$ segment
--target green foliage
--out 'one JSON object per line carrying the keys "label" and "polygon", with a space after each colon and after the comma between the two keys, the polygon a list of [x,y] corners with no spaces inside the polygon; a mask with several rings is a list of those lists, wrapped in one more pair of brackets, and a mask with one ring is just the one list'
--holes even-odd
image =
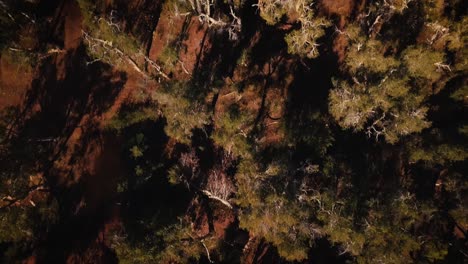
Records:
{"label": "green foliage", "polygon": [[33,20],[30,18],[36,16],[35,9],[37,4],[28,5],[21,1],[1,1],[0,18],[0,28],[3,28],[0,32],[0,52],[12,47],[17,49],[30,48],[36,44],[37,40],[31,32],[36,29],[43,22],[40,17]]}
{"label": "green foliage", "polygon": [[[465,231],[468,226],[468,209],[465,207],[461,205],[456,208],[449,211],[450,215],[456,222],[461,228],[465,228]],[[468,189],[467,186],[464,186],[465,191],[466,190]]]}
{"label": "green foliage", "polygon": [[17,205],[0,209],[0,243],[6,245],[5,254],[6,255],[0,256],[0,261],[7,263],[12,263],[20,258],[24,252],[33,249],[34,244],[43,239],[42,235],[44,231],[57,222],[58,218],[58,204],[54,199],[51,202],[45,201],[36,201],[34,207],[30,204],[26,205]]}
{"label": "green foliage", "polygon": [[[123,148],[130,176],[117,183],[117,192],[126,210],[121,210],[123,228],[110,239],[120,263],[199,263],[210,257],[219,262],[225,262],[222,251],[241,250],[247,246],[229,239],[237,235],[237,224],[251,236],[261,238],[275,247],[282,261],[305,261],[318,238],[328,240],[341,255],[356,263],[418,263],[443,262],[452,251],[457,251],[453,227],[466,230],[468,215],[466,195],[468,188],[463,172],[468,153],[464,143],[468,130],[464,122],[445,125],[458,117],[448,117],[452,112],[461,113],[466,105],[466,18],[457,16],[450,7],[456,0],[447,0],[441,8],[436,1],[383,0],[366,2],[341,21],[335,33],[349,38],[322,49],[328,52],[341,45],[347,45],[344,60],[328,65],[334,72],[341,71],[332,81],[334,87],[329,91],[328,109],[323,109],[323,102],[316,102],[330,87],[323,86],[312,92],[302,90],[308,74],[322,74],[321,67],[304,58],[317,58],[319,42],[332,22],[316,14],[311,0],[287,1],[261,0],[257,2],[260,15],[269,26],[259,25],[239,42],[222,43],[221,30],[208,31],[207,38],[212,45],[205,46],[198,74],[190,81],[165,80],[148,94],[141,92],[140,104],[125,105],[105,127],[126,138]],[[16,110],[0,118],[0,163],[4,169],[0,174],[0,205],[25,196],[31,189],[30,176],[48,168],[59,144],[48,143],[33,144],[26,131],[13,131],[20,136],[6,143],[10,118],[21,113]],[[23,252],[36,252],[34,247],[52,223],[57,221],[57,205],[52,198],[50,203],[42,200],[30,205],[26,201],[0,209],[0,226],[1,262],[12,263]],[[78,0],[83,16],[83,38],[93,59],[116,65],[123,62],[143,63],[139,42],[120,28],[122,24],[110,13],[104,13],[100,5],[88,0]],[[169,17],[167,42],[158,59],[164,68],[175,68],[182,39],[193,37],[193,15],[208,12],[192,6],[190,1],[169,0],[162,3],[163,14],[188,17],[181,36]],[[285,78],[282,72],[273,72],[268,78],[261,109],[255,104],[263,97],[259,89],[251,89],[251,82],[264,82],[266,67],[256,62],[258,40],[265,30],[284,34],[290,55],[277,68],[290,72]],[[163,178],[151,176],[168,174],[168,183],[186,185],[190,198],[176,206],[159,204],[168,200],[155,199],[128,206],[139,191],[159,187]],[[250,1],[234,0],[206,4],[214,19],[227,20],[229,6],[243,19],[249,16]],[[164,151],[152,150],[154,136],[133,131],[163,117],[165,134],[173,139]],[[263,143],[257,129],[267,122],[261,118],[276,119],[286,128],[284,141],[277,143]],[[205,200],[214,197],[203,194],[215,182],[214,171],[226,180],[215,187],[225,188],[231,207],[221,210]],[[398,40],[397,20],[422,13],[425,17],[407,18],[415,24],[408,35],[419,34],[416,40],[406,36]],[[3,48],[2,59],[17,63],[19,74],[31,62],[24,52],[7,52]],[[384,138],[388,144],[364,143],[340,128],[363,132],[377,140]],[[308,109],[287,109],[303,91],[315,101],[301,105]],[[41,110],[38,116],[54,111],[46,105],[51,94],[40,91]],[[217,90],[226,89],[225,79],[235,82],[236,91],[225,95]],[[201,237],[196,221],[208,221],[209,233]],[[228,227],[226,237],[220,239],[218,229],[233,218],[235,223]],[[280,100],[267,89],[269,84],[284,89]],[[284,50],[271,55],[265,49],[260,60],[285,55]],[[0,26],[10,27],[9,18],[0,12]],[[12,29],[7,28],[0,36],[14,39]],[[241,69],[223,64],[236,60]],[[223,30],[232,30],[235,26],[228,23]],[[285,114],[276,118],[268,115],[279,112]],[[206,134],[201,141],[194,131]],[[233,49],[224,57],[223,48]],[[175,223],[175,215],[186,217]],[[36,122],[36,113],[29,113],[32,120]],[[0,49],[8,42],[1,39]],[[437,128],[429,129],[432,120]],[[446,100],[454,105],[446,108]],[[251,26],[243,22],[242,29]],[[329,122],[335,120],[339,128]]]}
{"label": "green foliage", "polygon": [[34,249],[38,242],[43,240],[45,232],[58,221],[58,204],[49,192],[37,164],[42,164],[47,157],[47,149],[44,145],[30,142],[26,136],[18,138],[12,125],[20,110],[14,106],[0,110],[0,131],[1,135],[0,148],[0,199],[0,243],[2,247],[0,255],[0,263],[15,263],[23,257],[26,252],[30,252]]}
{"label": "green foliage", "polygon": [[122,32],[119,24],[111,14],[101,14],[101,10],[94,2],[87,0],[79,0],[78,3],[82,12],[85,34],[84,38],[89,52],[95,59],[114,65],[125,64],[123,59],[126,55],[131,57],[139,54],[140,50],[139,45],[134,37],[133,37],[128,33]]}
{"label": "green foliage", "polygon": [[449,245],[442,243],[438,241],[427,241],[423,246],[423,253],[422,253],[426,259],[430,262],[435,263],[433,262],[443,261],[446,259],[448,252]]}
{"label": "green foliage", "polygon": [[223,147],[228,153],[232,153],[237,156],[247,157],[251,154],[250,145],[247,136],[252,126],[255,117],[246,112],[240,110],[236,104],[230,106],[229,110],[219,114],[216,119],[216,128],[212,136],[213,141],[218,145]]}
{"label": "green foliage", "polygon": [[32,220],[28,214],[30,210],[19,207],[14,207],[5,212],[0,213],[0,242],[4,243],[7,242],[19,242],[23,241],[32,240],[34,235],[31,229],[33,226]]}
{"label": "green foliage", "polygon": [[307,146],[312,148],[316,156],[325,157],[328,149],[333,146],[334,140],[334,135],[328,124],[329,122],[329,116],[317,111],[309,115],[307,119],[296,122],[291,122],[287,124],[285,144],[292,148],[295,148],[299,146]]}
{"label": "green foliage", "polygon": [[155,263],[191,263],[200,259],[201,256],[207,254],[203,244],[209,249],[214,248],[217,244],[216,238],[204,238],[206,239],[197,238],[196,234],[192,231],[189,224],[182,220],[178,223],[174,224],[162,228],[147,236],[144,242],[133,243],[126,237],[121,235],[115,234],[112,241],[112,247],[115,251],[118,257],[120,263],[136,263],[140,264]]}
{"label": "green foliage", "polygon": [[242,67],[247,67],[250,60],[251,55],[248,49],[243,49],[241,54],[238,59],[236,64]]}
{"label": "green foliage", "polygon": [[422,106],[422,97],[411,93],[404,80],[389,78],[384,80],[377,86],[366,87],[360,84],[355,84],[351,86],[345,82],[340,82],[336,84],[337,89],[332,90],[329,97],[330,103],[330,111],[341,127],[346,128],[352,128],[358,131],[365,130],[369,136],[374,135],[377,140],[380,135],[385,136],[385,140],[390,143],[394,143],[398,141],[401,136],[407,135],[421,131],[431,124],[424,119],[429,108]]}
{"label": "green foliage", "polygon": [[428,148],[420,148],[416,149],[412,152],[410,158],[412,162],[422,161],[431,163],[436,164],[445,164],[458,161],[463,161],[468,158],[468,152],[465,147],[461,146],[445,144],[437,145]]}
{"label": "green foliage", "polygon": [[459,89],[452,93],[451,97],[452,99],[457,101],[464,102],[467,100],[468,96],[468,85],[464,85]]}
{"label": "green foliage", "polygon": [[458,133],[466,137],[468,137],[468,125],[464,125],[458,128]]}
{"label": "green foliage", "polygon": [[210,115],[206,110],[206,106],[202,103],[188,96],[192,87],[190,83],[184,82],[174,82],[172,83],[168,83],[164,88],[154,92],[151,96],[154,101],[157,101],[167,122],[165,129],[166,134],[180,142],[186,144],[190,144],[193,129],[202,129],[210,122]]}
{"label": "green foliage", "polygon": [[168,182],[173,185],[181,184],[182,182],[181,175],[183,175],[182,169],[178,166],[177,165],[172,167],[168,170]]}
{"label": "green foliage", "polygon": [[[278,186],[278,189],[274,189],[274,186],[270,184],[279,178],[283,178],[288,172],[281,160],[276,161],[269,163],[266,167],[261,168],[252,160],[248,159],[244,159],[240,165],[239,170],[236,176],[238,189],[236,202],[242,209],[239,215],[240,226],[250,232],[254,235],[263,237],[277,248],[279,255],[289,261],[302,260],[307,258],[308,249],[314,235],[310,227],[309,218],[311,212],[305,207],[285,194],[283,187]],[[266,190],[267,186],[273,188],[270,192]]]}
{"label": "green foliage", "polygon": [[3,50],[9,43],[6,41],[11,40],[15,37],[15,36],[17,28],[16,24],[14,20],[8,16],[8,10],[1,10],[4,12],[0,12],[0,25],[2,29],[9,29],[7,30],[2,30],[0,33],[0,41],[1,39],[0,46],[0,50]]}
{"label": "green foliage", "polygon": [[350,197],[346,200],[340,200],[335,198],[333,192],[325,189],[322,191],[314,191],[311,193],[303,193],[301,197],[303,201],[310,205],[314,213],[316,218],[320,224],[320,232],[329,239],[330,242],[341,248],[342,253],[348,253],[354,256],[358,256],[362,253],[366,240],[365,236],[357,230],[353,224],[353,215],[354,197]]}
{"label": "green foliage", "polygon": [[404,10],[408,8],[408,4],[412,1],[410,0],[393,0],[389,2],[391,3],[391,9],[395,10],[395,12],[399,13],[403,13]]}
{"label": "green foliage", "polygon": [[356,257],[357,263],[413,263],[412,255],[418,252],[425,255],[428,259],[443,258],[447,253],[446,249],[436,250],[430,249],[432,241],[424,241],[417,231],[417,227],[433,216],[436,208],[423,204],[418,204],[414,197],[404,194],[393,199],[391,203],[383,204],[376,200],[370,200],[368,204],[369,210],[361,226],[356,226],[352,208],[352,198],[349,197],[345,200],[337,200],[328,192],[315,193],[307,198],[316,203],[317,211],[317,218],[323,223],[323,231],[332,243],[340,247],[343,253],[348,253]]}
{"label": "green foliage", "polygon": [[32,67],[36,62],[37,64],[36,54],[22,50],[2,50],[0,56],[4,61],[12,65],[14,65],[18,74],[29,72],[30,72]]}
{"label": "green foliage", "polygon": [[304,208],[284,197],[273,194],[264,198],[261,206],[244,209],[239,217],[241,227],[247,229],[255,235],[264,237],[269,242],[277,247],[279,255],[289,261],[302,260],[307,258],[307,254],[311,241],[311,231],[307,220],[310,213]]}
{"label": "green foliage", "polygon": [[323,18],[313,18],[313,14],[311,10],[310,10],[300,18],[301,24],[301,30],[294,30],[286,35],[285,40],[288,46],[288,52],[292,54],[296,54],[302,57],[315,58],[319,56],[318,47],[320,46],[317,41],[320,38],[326,34],[324,28],[329,26],[330,22]]}
{"label": "green foliage", "polygon": [[143,153],[144,149],[143,149],[139,146],[138,145],[134,145],[134,146],[130,148],[131,157],[134,159],[138,159],[138,158],[143,156]]}
{"label": "green foliage", "polygon": [[466,44],[468,41],[468,30],[465,25],[468,23],[468,17],[464,16],[461,20],[456,23],[450,21],[449,25],[450,27],[450,32],[446,40],[446,46],[450,51],[455,53],[454,59],[454,63],[453,67],[458,74],[462,74],[468,70],[468,61],[467,56],[468,52],[466,48]]}
{"label": "green foliage", "polygon": [[171,45],[167,45],[169,46],[164,47],[163,52],[162,50],[161,54],[158,59],[162,64],[160,65],[165,69],[173,69],[176,65],[179,59],[178,56],[178,51]]}
{"label": "green foliage", "polygon": [[353,44],[349,49],[345,62],[349,76],[347,80],[334,80],[335,89],[330,92],[329,99],[329,108],[330,112],[340,126],[346,129],[352,128],[356,131],[365,131],[369,136],[373,136],[377,139],[382,135],[388,143],[396,143],[403,136],[420,132],[431,125],[426,119],[428,109],[425,105],[427,100],[432,93],[431,85],[442,78],[445,69],[444,54],[423,46],[409,47],[399,56],[386,55],[386,49],[380,41],[373,39],[366,39],[355,26],[351,26],[348,35]]}
{"label": "green foliage", "polygon": [[435,209],[425,204],[418,204],[413,197],[402,193],[399,197],[395,198],[390,205],[379,205],[377,204],[371,205],[371,210],[366,221],[366,226],[364,233],[367,243],[363,250],[357,259],[359,263],[374,263],[375,261],[386,263],[405,263],[412,262],[412,254],[418,252],[423,254],[424,248],[421,246],[427,241],[422,241],[423,237],[419,236],[416,228],[427,219],[433,216]]}
{"label": "green foliage", "polygon": [[410,47],[406,49],[402,56],[408,70],[409,76],[417,78],[423,78],[429,80],[433,82],[439,79],[444,71],[437,69],[437,63],[444,64],[444,54],[441,52],[432,51],[422,47]]}
{"label": "green foliage", "polygon": [[336,89],[332,90],[329,97],[330,103],[330,112],[342,127],[347,128],[355,128],[356,130],[360,130],[364,129],[364,125],[367,121],[367,120],[371,115],[374,107],[370,99],[365,93],[362,94],[354,92],[364,90],[364,88],[357,87],[357,89],[345,82],[340,82],[335,85]]}
{"label": "green foliage", "polygon": [[458,173],[456,172],[451,172],[447,177],[445,184],[445,189],[453,198],[456,202],[455,207],[450,210],[449,213],[452,218],[455,222],[457,226],[456,228],[467,230],[468,226],[468,209],[466,205],[468,201],[468,183],[463,172]]}
{"label": "green foliage", "polygon": [[157,259],[162,263],[190,263],[191,260],[199,260],[200,256],[204,254],[205,250],[202,244],[202,241],[195,238],[196,235],[193,233],[189,225],[183,222],[179,223],[181,224],[176,224],[167,228],[163,229],[159,234],[163,238],[163,242],[165,246],[158,254]]}
{"label": "green foliage", "polygon": [[128,264],[148,264],[156,262],[156,258],[154,252],[143,244],[144,245],[137,244],[133,244],[126,240],[126,237],[119,236],[118,234],[114,234],[111,243],[112,248],[115,252],[118,258],[119,263]]}
{"label": "green foliage", "polygon": [[117,115],[112,118],[106,126],[108,129],[112,129],[118,131],[120,131],[127,127],[149,120],[155,121],[159,118],[160,114],[157,109],[156,105],[152,106],[146,107],[139,107],[134,110],[120,110]]}
{"label": "green foliage", "polygon": [[18,113],[18,109],[17,109],[13,107],[8,107],[1,110],[0,111],[0,154],[2,154],[2,149],[7,147],[7,142],[6,142],[8,134],[9,134],[9,126],[12,121]]}
{"label": "green foliage", "polygon": [[260,16],[270,25],[272,25],[289,20],[293,22],[300,22],[301,28],[290,32],[286,35],[285,40],[288,45],[288,52],[292,54],[296,54],[302,57],[315,58],[319,55],[318,50],[318,45],[317,40],[325,34],[324,28],[330,26],[330,22],[324,18],[316,18],[312,7],[314,2],[310,0],[286,1],[263,0],[258,2],[258,7],[260,11]]}
{"label": "green foliage", "polygon": [[285,2],[268,0],[263,0],[258,2],[258,7],[260,11],[260,16],[270,25],[274,25],[279,22],[280,22],[282,18],[292,11],[293,8],[293,4],[289,2]]}
{"label": "green foliage", "polygon": [[350,74],[356,74],[362,71],[366,73],[384,74],[391,70],[396,68],[400,65],[396,58],[389,56],[383,56],[385,48],[381,42],[376,40],[369,40],[365,42],[356,42],[349,48],[345,63],[349,68]]}

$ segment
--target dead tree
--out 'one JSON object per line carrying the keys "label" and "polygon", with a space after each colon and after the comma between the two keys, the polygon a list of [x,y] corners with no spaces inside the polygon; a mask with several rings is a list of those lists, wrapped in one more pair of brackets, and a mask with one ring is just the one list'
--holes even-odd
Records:
{"label": "dead tree", "polygon": [[235,188],[233,182],[226,173],[228,169],[232,164],[232,156],[226,153],[222,157],[220,166],[213,169],[209,172],[206,186],[202,191],[208,198],[216,200],[222,203],[228,207],[233,208],[229,201],[230,196],[235,192]]}
{"label": "dead tree", "polygon": [[[88,65],[94,63],[98,61],[103,61],[111,64],[116,63],[105,58],[108,56],[116,57],[127,63],[136,71],[142,75],[146,78],[150,78],[149,77],[148,73],[140,67],[132,57],[133,54],[128,54],[123,51],[117,47],[115,47],[112,41],[106,40],[91,36],[88,32],[82,30],[82,34],[85,42],[93,55],[95,55],[95,59],[87,63]],[[163,72],[161,67],[154,61],[147,56],[142,54],[144,53],[140,52],[136,54],[139,56],[143,56],[143,59],[147,62],[149,66],[157,72],[157,74],[164,78],[164,79],[169,80],[170,78]]]}
{"label": "dead tree", "polygon": [[242,25],[241,20],[235,13],[232,4],[230,7],[230,14],[231,18],[230,21],[225,21],[219,17],[215,18],[211,10],[215,8],[215,0],[185,0],[190,4],[192,11],[198,16],[200,23],[207,23],[208,27],[212,27],[219,28],[228,32],[230,40],[237,40]]}
{"label": "dead tree", "polygon": [[[378,11],[377,15],[375,19],[369,29],[368,34],[369,32],[369,37],[373,38],[378,35],[381,29],[383,24],[387,23],[395,14],[400,14],[408,8],[408,4],[414,0],[384,0],[383,3],[377,3]],[[370,13],[369,14],[363,17],[368,17]],[[370,23],[368,20],[368,26]]]}
{"label": "dead tree", "polygon": [[217,200],[225,205],[230,208],[233,206],[228,202],[229,197],[234,191],[234,187],[232,183],[224,173],[214,170],[209,173],[208,182],[205,189],[201,191],[209,198]]}

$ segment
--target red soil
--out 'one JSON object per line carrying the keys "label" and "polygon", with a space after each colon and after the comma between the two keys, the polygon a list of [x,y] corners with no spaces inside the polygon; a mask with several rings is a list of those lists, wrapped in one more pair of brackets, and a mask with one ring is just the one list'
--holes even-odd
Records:
{"label": "red soil", "polygon": [[63,12],[64,12],[64,43],[65,49],[69,50],[71,49],[75,49],[79,46],[81,42],[82,18],[79,6],[77,2],[73,1],[68,1],[65,5]]}
{"label": "red soil", "polygon": [[[204,56],[198,56],[203,55],[203,51],[209,49],[209,44],[207,45],[205,44],[210,42],[206,40],[203,44],[203,39],[205,36],[207,30],[208,30],[206,25],[201,25],[198,19],[193,16],[189,23],[189,26],[187,30],[187,35],[185,39],[182,43],[182,49],[179,55],[179,59],[184,65],[186,69],[189,73],[192,73],[195,67],[196,63],[198,59],[202,60]],[[182,66],[179,62],[179,67],[182,68]]]}
{"label": "red soil", "polygon": [[185,18],[184,16],[174,16],[168,9],[164,8],[160,16],[158,24],[155,31],[153,35],[152,45],[149,53],[149,57],[153,60],[157,60],[160,56],[164,48],[172,42],[177,37],[176,34],[179,34],[182,28]]}
{"label": "red soil", "polygon": [[[235,68],[233,80],[226,80],[226,85],[221,90],[215,108],[215,125],[220,115],[229,109],[229,105],[237,104],[244,113],[251,116],[257,116],[260,111],[264,111],[259,125],[264,128],[258,142],[262,146],[267,146],[272,144],[281,142],[284,138],[284,133],[281,120],[284,114],[285,108],[285,101],[287,97],[287,89],[293,80],[291,73],[280,72],[280,69],[289,69],[293,67],[294,60],[285,60],[280,57],[271,58],[270,61],[247,73],[240,67]],[[249,76],[254,76],[259,73],[263,76],[263,80],[257,83],[248,84],[240,94],[233,88],[232,84],[244,80],[249,80]],[[265,109],[261,110],[263,100],[262,96],[266,90],[264,108]],[[244,132],[247,132],[254,127],[243,128]],[[259,37],[254,37],[255,41]],[[272,80],[267,83],[267,79]],[[269,72],[272,68],[273,72]]]}
{"label": "red soil", "polygon": [[251,236],[243,251],[243,256],[242,263],[253,263],[264,264],[271,263],[276,258],[271,258],[272,254],[273,254],[271,245],[265,242],[263,239]]}
{"label": "red soil", "polygon": [[26,92],[30,86],[32,79],[32,70],[29,66],[25,65],[19,65],[15,63],[14,58],[8,54],[0,57],[0,110],[12,106],[19,106],[23,101]]}
{"label": "red soil", "polygon": [[143,92],[154,89],[156,84],[154,82],[150,82],[146,83],[146,85],[142,83],[142,76],[138,73],[133,70],[129,70],[127,73],[127,80],[121,90],[117,95],[112,104],[107,111],[100,116],[97,121],[98,121],[101,129],[105,129],[105,127],[112,118],[117,114],[120,109],[125,103],[132,102],[136,101],[135,97],[136,97],[138,92]]}
{"label": "red soil", "polygon": [[321,0],[320,3],[326,13],[330,15],[333,14],[348,17],[351,13],[353,9],[354,5],[354,1],[352,0]]}
{"label": "red soil", "polygon": [[164,8],[161,14],[159,22],[153,35],[153,40],[149,55],[152,60],[161,60],[164,52],[166,48],[174,48],[181,47],[178,55],[178,60],[175,64],[172,69],[163,69],[164,72],[172,72],[175,78],[182,80],[189,79],[193,71],[198,60],[203,58],[203,51],[207,46],[208,41],[203,42],[207,29],[207,25],[202,25],[196,17],[192,17],[188,21],[186,16],[175,16],[171,10]]}
{"label": "red soil", "polygon": [[235,222],[236,218],[236,217],[233,211],[229,209],[222,207],[224,208],[217,208],[214,210],[213,221],[213,226],[216,237],[220,239],[224,239],[226,234],[226,230]]}
{"label": "red soil", "polygon": [[342,34],[337,34],[333,42],[333,51],[337,54],[338,60],[340,63],[344,61],[346,53],[346,49],[348,45],[348,38],[346,35]]}
{"label": "red soil", "polygon": [[[336,16],[340,19],[337,27],[341,30],[345,27],[349,18],[352,14],[355,8],[359,13],[363,7],[366,0],[362,0],[358,4],[359,0],[321,0],[319,5],[321,12],[330,17]],[[348,46],[348,41],[346,36],[342,34],[337,34],[333,42],[333,51],[337,54],[339,63],[344,60],[347,44]]]}
{"label": "red soil", "polygon": [[209,220],[208,218],[207,209],[206,207],[210,205],[208,205],[202,201],[199,201],[199,199],[194,199],[191,203],[188,211],[191,216],[191,220],[190,218],[191,223],[193,223],[192,228],[195,233],[198,237],[206,237],[210,232]]}

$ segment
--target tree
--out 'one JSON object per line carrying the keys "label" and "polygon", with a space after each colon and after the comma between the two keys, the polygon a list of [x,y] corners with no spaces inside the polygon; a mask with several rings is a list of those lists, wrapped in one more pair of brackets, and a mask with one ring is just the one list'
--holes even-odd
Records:
{"label": "tree", "polygon": [[324,28],[329,26],[330,24],[325,18],[312,19],[312,11],[307,11],[306,17],[302,17],[298,20],[301,22],[301,30],[294,30],[290,33],[286,35],[285,40],[288,46],[288,52],[291,54],[296,54],[302,57],[306,57],[311,59],[318,57],[319,53],[318,48],[321,45],[318,43],[318,39],[325,35]]}
{"label": "tree", "polygon": [[307,258],[308,250],[313,240],[322,236],[321,230],[314,225],[310,220],[312,212],[305,204],[300,202],[292,192],[287,188],[289,184],[292,184],[288,178],[291,172],[287,171],[287,166],[284,164],[285,160],[279,159],[271,162],[263,166],[250,159],[244,159],[241,163],[238,171],[236,175],[238,191],[236,201],[240,208],[239,218],[241,227],[249,231],[250,235],[254,237],[263,237],[267,242],[271,243],[277,248],[279,255],[289,261],[302,260]]}
{"label": "tree", "polygon": [[190,96],[191,90],[193,87],[191,82],[183,82],[177,81],[166,83],[162,88],[152,93],[150,99],[157,103],[164,117],[168,121],[165,130],[166,134],[180,142],[186,144],[190,144],[192,133],[194,129],[204,129],[204,126],[210,123],[210,114],[206,111],[207,107],[204,103],[197,99]]}
{"label": "tree", "polygon": [[440,79],[443,74],[447,71],[451,71],[450,67],[445,62],[444,55],[443,53],[426,49],[420,46],[421,47],[410,47],[406,49],[402,55],[403,59],[408,70],[408,74],[412,77],[418,79],[422,79],[432,83]]}
{"label": "tree", "polygon": [[156,72],[157,76],[164,79],[170,79],[164,72],[162,68],[154,61],[149,58],[141,49],[138,42],[134,38],[122,31],[121,26],[114,16],[112,10],[109,14],[99,15],[95,15],[100,13],[96,5],[88,0],[79,0],[78,3],[82,12],[84,28],[82,34],[84,41],[92,58],[87,64],[91,64],[100,61],[107,63],[116,67],[121,67],[121,65],[131,66],[131,68],[141,74],[146,79],[152,78],[143,67],[138,65],[144,63]]}
{"label": "tree", "polygon": [[369,87],[359,84],[355,84],[351,86],[345,82],[340,82],[336,83],[336,88],[330,92],[330,111],[341,127],[346,128],[352,128],[356,131],[360,131],[365,130],[369,137],[374,136],[376,141],[381,137],[385,137],[385,140],[390,143],[394,143],[398,141],[400,137],[421,131],[425,128],[429,127],[430,123],[425,120],[428,108],[423,106],[422,98],[417,95],[410,93],[410,89],[404,81],[397,79],[389,78],[379,85]]}
{"label": "tree", "polygon": [[212,248],[216,245],[211,239],[204,239],[198,238],[191,228],[189,223],[184,220],[180,220],[180,222],[157,230],[153,230],[154,233],[148,235],[146,241],[139,241],[132,243],[124,233],[115,233],[111,241],[112,247],[116,252],[119,262],[124,263],[137,263],[146,264],[158,262],[159,263],[193,263],[190,261],[199,260],[203,254],[209,254],[209,250],[207,244]]}
{"label": "tree", "polygon": [[[229,40],[233,41],[238,40],[242,26],[242,21],[236,14],[245,2],[242,0],[238,0],[221,3],[213,0],[184,0],[182,1],[169,1],[165,3],[171,8],[176,16],[190,16],[195,15],[201,23],[208,25],[209,28],[215,28],[219,30],[228,32]],[[229,14],[222,14],[222,4],[228,4],[229,10]]]}
{"label": "tree", "polygon": [[228,171],[233,165],[234,160],[230,153],[224,153],[219,166],[217,166],[208,172],[207,182],[205,188],[201,191],[210,198],[219,201],[223,204],[232,209],[233,207],[229,201],[230,197],[236,192],[235,187],[231,179],[227,174]]}
{"label": "tree", "polygon": [[314,2],[310,0],[288,1],[262,0],[257,5],[260,11],[260,16],[268,23],[266,24],[274,25],[283,21],[289,19],[291,23],[299,23],[301,29],[293,30],[285,36],[285,40],[288,45],[288,52],[292,54],[296,54],[303,57],[311,58],[315,58],[319,55],[318,48],[320,45],[317,40],[325,34],[324,28],[328,27],[331,23],[323,17],[316,18],[312,7]]}
{"label": "tree", "polygon": [[0,242],[4,247],[0,256],[0,262],[10,263],[23,259],[45,236],[48,229],[58,221],[58,204],[51,192],[49,184],[41,172],[41,168],[45,163],[48,156],[47,147],[37,141],[29,139],[25,135],[18,137],[13,131],[18,128],[12,126],[9,114],[16,111],[6,111],[7,115],[2,115],[0,121],[0,130],[6,132],[0,143],[0,165],[3,169],[0,173]]}
{"label": "tree", "polygon": [[[43,22],[40,17],[36,19],[36,13],[37,3],[26,3],[15,1],[1,1],[0,4],[1,11],[0,12],[0,27],[3,29],[0,33],[0,52],[7,48],[11,49],[15,49],[19,51],[23,50],[25,44],[30,44],[35,41],[33,40],[34,36],[23,29],[31,25],[34,28]],[[26,46],[25,51],[31,47],[27,47]]]}
{"label": "tree", "polygon": [[315,239],[320,237],[321,233],[315,229],[313,224],[309,223],[308,218],[310,212],[301,207],[298,203],[293,202],[286,198],[278,195],[268,195],[263,201],[263,205],[259,207],[244,208],[239,217],[240,221],[240,226],[250,232],[252,236],[264,237],[266,241],[272,243],[277,249],[280,256],[289,261],[302,260],[306,259],[310,244]]}
{"label": "tree", "polygon": [[229,153],[231,153],[236,156],[247,157],[251,154],[248,136],[253,127],[254,120],[254,116],[247,111],[241,111],[240,106],[236,104],[232,104],[225,112],[218,113],[214,122],[215,126],[215,130],[211,136],[215,144],[224,148]]}
{"label": "tree", "polygon": [[372,39],[367,39],[352,27],[348,36],[353,43],[349,49],[345,60],[346,70],[349,77],[346,81],[342,79],[334,82],[335,89],[330,92],[329,101],[330,112],[340,126],[347,129],[351,128],[358,132],[364,130],[369,137],[373,135],[377,141],[382,135],[388,143],[395,143],[403,136],[419,132],[431,125],[426,119],[428,109],[425,105],[427,100],[432,94],[431,85],[440,80],[446,73],[444,54],[424,47],[408,47],[399,57],[395,55],[384,55],[386,50],[382,42]]}

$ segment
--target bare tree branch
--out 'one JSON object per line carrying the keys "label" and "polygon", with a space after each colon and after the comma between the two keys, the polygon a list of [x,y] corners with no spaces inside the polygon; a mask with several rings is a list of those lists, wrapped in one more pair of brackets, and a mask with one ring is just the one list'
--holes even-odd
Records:
{"label": "bare tree branch", "polygon": [[[113,45],[112,41],[105,40],[97,38],[92,36],[88,33],[82,29],[82,31],[84,38],[91,50],[94,50],[98,46],[103,49],[104,49],[105,53],[113,53],[126,61],[136,71],[141,74],[146,78],[149,78],[148,73],[138,66],[134,59],[129,54],[125,54],[122,50],[118,48]],[[148,57],[141,54],[141,53],[139,54],[143,56],[145,61],[148,62],[151,67],[161,76],[167,80],[171,79],[162,71],[162,68],[155,62]],[[90,64],[103,59],[99,57],[92,61],[87,64]]]}

